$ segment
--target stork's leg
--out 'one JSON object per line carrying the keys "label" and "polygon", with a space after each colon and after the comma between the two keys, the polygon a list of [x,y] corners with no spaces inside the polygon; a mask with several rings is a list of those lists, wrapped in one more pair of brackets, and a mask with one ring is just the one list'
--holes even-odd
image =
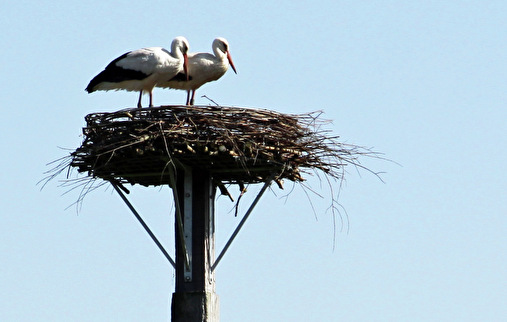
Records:
{"label": "stork's leg", "polygon": [[138,108],[142,108],[141,102],[142,96],[143,91],[141,89],[138,102],[137,106]]}
{"label": "stork's leg", "polygon": [[186,105],[189,105],[190,97],[190,90],[187,90],[187,94]]}
{"label": "stork's leg", "polygon": [[194,100],[195,90],[192,90],[192,94],[190,102],[190,105],[194,105]]}
{"label": "stork's leg", "polygon": [[152,89],[149,93],[149,107],[153,107],[152,99],[153,95],[152,94]]}

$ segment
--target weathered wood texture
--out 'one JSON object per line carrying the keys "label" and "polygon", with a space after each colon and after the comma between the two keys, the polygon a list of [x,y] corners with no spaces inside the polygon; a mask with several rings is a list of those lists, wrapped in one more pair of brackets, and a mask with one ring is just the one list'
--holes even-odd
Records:
{"label": "weathered wood texture", "polygon": [[215,276],[211,269],[215,255],[214,190],[209,172],[204,170],[187,168],[178,170],[176,187],[178,196],[179,206],[183,218],[184,232],[187,243],[186,248],[190,258],[189,266],[186,265],[185,256],[181,242],[180,230],[175,222],[176,276],[176,286],[172,301],[172,321],[199,322],[206,321],[213,322],[218,321],[219,312],[218,297],[215,293]]}

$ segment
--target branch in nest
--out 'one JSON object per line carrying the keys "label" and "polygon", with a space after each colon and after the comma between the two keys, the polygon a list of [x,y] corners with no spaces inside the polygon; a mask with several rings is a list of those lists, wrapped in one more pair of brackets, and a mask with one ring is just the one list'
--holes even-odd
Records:
{"label": "branch in nest", "polygon": [[223,183],[218,181],[219,182],[215,182],[215,183],[219,189],[222,196],[223,195],[228,196],[232,202],[234,202],[234,198],[232,196],[229,192],[228,190]]}

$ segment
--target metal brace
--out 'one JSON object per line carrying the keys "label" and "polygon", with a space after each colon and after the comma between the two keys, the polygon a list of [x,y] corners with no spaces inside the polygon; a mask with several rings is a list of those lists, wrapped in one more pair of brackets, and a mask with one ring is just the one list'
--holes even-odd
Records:
{"label": "metal brace", "polygon": [[272,174],[265,182],[264,186],[262,188],[243,217],[242,219],[233,233],[222,250],[220,254],[215,261],[211,268],[212,273],[232,243],[234,239],[239,232],[251,213],[256,205],[275,177],[276,175]]}
{"label": "metal brace", "polygon": [[191,282],[192,280],[192,219],[192,203],[193,199],[192,182],[192,174],[191,170],[185,169],[184,182],[184,198],[183,202],[184,206],[183,223],[184,241],[186,246],[186,250],[188,258],[188,264],[185,268],[184,273],[184,278],[185,282]]}
{"label": "metal brace", "polygon": [[111,180],[112,181],[110,181],[113,187],[117,192],[140,223],[158,247],[162,252],[166,258],[171,264],[176,269],[176,265],[174,261],[150,229],[136,210],[123,193],[115,182]]}

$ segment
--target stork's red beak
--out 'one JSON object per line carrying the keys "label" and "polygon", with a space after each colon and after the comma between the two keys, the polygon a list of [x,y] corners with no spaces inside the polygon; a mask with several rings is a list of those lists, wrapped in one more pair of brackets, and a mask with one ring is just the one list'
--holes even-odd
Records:
{"label": "stork's red beak", "polygon": [[229,52],[227,50],[227,57],[230,64],[234,72],[237,74],[237,72],[233,63],[232,58]]}
{"label": "stork's red beak", "polygon": [[183,66],[186,79],[186,81],[189,81],[188,68],[188,58],[186,53],[182,56],[184,56],[184,62]]}

